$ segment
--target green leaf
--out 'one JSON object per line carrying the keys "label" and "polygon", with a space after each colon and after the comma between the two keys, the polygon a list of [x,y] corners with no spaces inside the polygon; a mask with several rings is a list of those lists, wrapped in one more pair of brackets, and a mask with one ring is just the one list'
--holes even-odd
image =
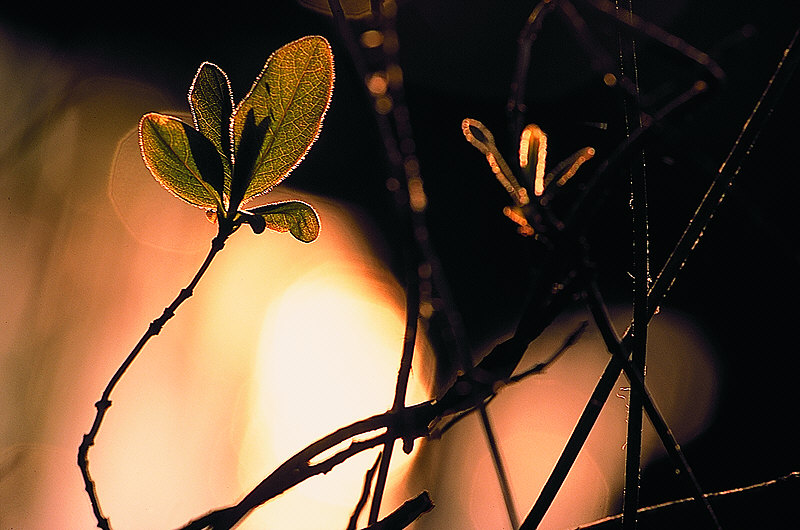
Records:
{"label": "green leaf", "polygon": [[223,168],[215,146],[204,136],[192,127],[176,118],[156,113],[149,113],[142,117],[139,126],[140,149],[147,167],[159,183],[180,198],[189,203],[202,208],[218,210],[222,208],[222,200],[217,190],[221,188],[223,180]]}
{"label": "green leaf", "polygon": [[[308,243],[313,241],[318,237],[320,229],[320,223],[316,212],[312,206],[300,201],[284,201],[265,205],[248,210],[247,213],[261,217],[264,221],[267,228],[280,232],[288,231],[298,240]],[[257,230],[258,225],[253,225],[254,231]]]}
{"label": "green leaf", "polygon": [[[287,44],[272,54],[248,94],[234,110],[232,121],[234,166],[241,161],[250,171],[234,167],[234,177],[231,186],[231,208],[238,208],[240,198],[242,203],[256,196],[267,192],[284,179],[304,157],[318,136],[332,93],[334,78],[333,56],[327,40],[319,36],[309,36]],[[256,147],[252,142],[261,142]]]}
{"label": "green leaf", "polygon": [[[209,62],[204,62],[198,69],[189,91],[189,102],[193,120],[196,129],[209,139],[215,147],[222,161],[225,177],[224,195],[230,193],[229,187],[231,175],[230,146],[230,118],[232,114],[234,105],[230,83],[225,72],[215,65]],[[224,188],[220,187],[216,190],[222,197]]]}

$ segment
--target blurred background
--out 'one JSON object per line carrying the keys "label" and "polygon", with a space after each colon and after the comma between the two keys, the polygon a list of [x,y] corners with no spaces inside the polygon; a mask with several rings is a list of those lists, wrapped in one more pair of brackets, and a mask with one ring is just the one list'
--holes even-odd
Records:
{"label": "blurred background", "polygon": [[[307,246],[284,234],[236,233],[192,297],[141,355],[112,396],[114,403],[89,458],[103,508],[115,528],[173,528],[210,509],[234,503],[294,451],[339,426],[390,407],[403,333],[401,230],[386,180],[389,168],[362,84],[329,17],[290,0],[275,0],[260,9],[128,5],[118,9],[0,7],[0,383],[0,529],[89,528],[95,525],[74,458],[106,382],[149,324],[187,283],[204,257],[215,228],[201,213],[160,189],[140,160],[135,129],[141,115],[148,111],[187,112],[186,92],[200,62],[212,61],[228,73],[237,102],[246,92],[272,50],[312,32],[330,39],[337,67],[334,97],[319,139],[304,161],[267,200],[301,198],[318,208],[323,228],[319,241]],[[744,165],[738,180],[653,321],[648,381],[705,490],[718,491],[773,479],[800,469],[796,446],[798,253],[796,199],[800,186],[795,162],[799,83],[795,78]],[[525,299],[523,285],[538,257],[501,212],[508,198],[478,152],[464,140],[459,123],[467,116],[487,123],[508,159],[514,157],[505,112],[516,55],[516,41],[533,1],[405,1],[398,9],[399,55],[415,142],[428,197],[429,231],[476,357],[512,330]],[[719,168],[800,21],[797,3],[777,0],[753,3],[703,2],[635,2],[638,13],[715,57],[729,77],[726,86],[676,121],[647,150],[652,270],[658,271]],[[607,360],[594,330],[544,375],[503,391],[490,408],[508,462],[519,514],[527,513]],[[549,133],[549,165],[590,144],[601,158],[622,138],[621,103],[596,75],[559,20],[551,19],[534,45],[527,94],[528,118]],[[482,432],[472,417],[440,440],[419,445],[412,457],[397,458],[385,512],[422,489],[430,490],[437,508],[420,520],[417,528],[503,528],[507,524]],[[617,512],[621,497],[626,393],[622,379],[546,524],[559,529]],[[374,454],[368,453],[262,507],[241,527],[344,528]],[[623,177],[589,233],[603,288],[620,330],[625,328],[631,294],[631,231],[628,182]],[[658,48],[641,42],[638,57],[643,95],[658,103],[693,73]],[[642,503],[651,504],[689,495],[651,434],[646,437]],[[436,336],[421,337],[410,403],[430,397],[436,378]],[[554,324],[529,352],[528,365],[547,356],[585,315],[577,305]],[[767,508],[777,524],[786,515],[785,496]]]}

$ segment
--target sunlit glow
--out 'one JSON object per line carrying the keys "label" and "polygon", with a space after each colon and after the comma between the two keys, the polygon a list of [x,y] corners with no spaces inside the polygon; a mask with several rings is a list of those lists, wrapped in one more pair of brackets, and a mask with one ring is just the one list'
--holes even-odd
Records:
{"label": "sunlit glow", "polygon": [[[265,316],[254,375],[256,386],[250,421],[240,459],[240,477],[242,484],[251,486],[269,470],[311,442],[348,423],[386,410],[391,406],[404,330],[404,318],[399,290],[379,274],[345,262],[316,266],[297,279],[270,307]],[[375,458],[375,451],[370,451],[351,459],[321,480],[311,480],[293,493],[294,503],[322,502],[328,515],[338,513],[341,520],[351,510],[359,494],[365,471]],[[399,451],[392,458],[392,481],[399,480],[410,457]],[[409,403],[424,400],[427,396],[418,378],[413,376],[408,398]],[[312,519],[307,512],[291,524],[293,528],[318,525],[322,519]],[[271,506],[256,520],[276,523]]]}
{"label": "sunlit glow", "polygon": [[[102,388],[152,320],[196,272],[215,230],[201,212],[164,192],[142,164],[132,126],[145,111],[169,108],[168,100],[152,88],[120,79],[84,78],[85,69],[67,63],[62,54],[36,54],[2,34],[0,83],[7,89],[2,125],[17,139],[22,131],[26,140],[0,175],[3,197],[21,197],[0,212],[0,236],[11,251],[0,253],[3,306],[9,308],[0,338],[0,413],[4,419],[0,436],[0,519],[2,528],[92,528],[95,522],[75,460],[77,444],[91,424]],[[288,456],[331,430],[391,407],[403,337],[404,296],[342,204],[302,196],[318,210],[324,226],[319,239],[307,246],[284,234],[237,231],[192,295],[158,336],[150,341],[114,392],[112,406],[89,456],[102,508],[116,529],[175,528],[210,510],[235,503]],[[488,407],[508,468],[519,514],[530,507],[608,358],[599,337],[589,333],[543,374],[504,389]],[[438,440],[421,444],[409,458],[396,445],[384,513],[425,489],[437,505],[414,529],[505,528],[503,506],[482,431],[473,415]],[[648,386],[681,443],[701,432],[714,408],[714,367],[709,349],[691,322],[662,311],[648,330]],[[626,401],[611,398],[543,528],[558,528],[604,514],[621,492]],[[377,455],[376,448],[305,482],[255,511],[237,528],[344,528],[360,491],[364,474]],[[535,341],[520,370],[549,355],[582,316],[563,316]],[[425,399],[430,366],[414,364],[408,404]],[[645,428],[644,461],[664,453],[649,427]],[[278,187],[269,200],[297,199],[301,194]],[[423,316],[441,308],[436,299],[422,302]],[[431,358],[422,337],[414,361]],[[49,116],[44,128],[32,127],[31,116]],[[419,271],[425,281],[433,275],[429,265]],[[400,182],[389,178],[387,188],[399,190]],[[623,313],[617,323],[623,328],[629,315]]]}

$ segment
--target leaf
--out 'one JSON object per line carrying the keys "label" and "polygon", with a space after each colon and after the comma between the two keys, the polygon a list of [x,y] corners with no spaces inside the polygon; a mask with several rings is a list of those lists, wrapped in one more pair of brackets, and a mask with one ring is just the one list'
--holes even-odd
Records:
{"label": "leaf", "polygon": [[547,137],[540,127],[535,124],[529,124],[524,129],[521,135],[519,151],[519,165],[531,188],[536,196],[541,196],[544,191],[544,174],[546,161],[547,145]]}
{"label": "leaf", "polygon": [[[319,36],[309,36],[287,44],[272,54],[247,95],[234,110],[232,119],[234,180],[245,179],[231,184],[231,208],[239,207],[233,189],[237,187],[244,190],[241,194],[241,203],[267,192],[284,179],[304,157],[318,136],[332,93],[334,78],[333,56],[327,40]],[[252,161],[252,172],[245,172],[235,167],[240,158],[243,139],[256,138],[262,141],[254,157],[247,164]],[[246,130],[255,127],[255,132]]]}
{"label": "leaf", "polygon": [[318,237],[320,229],[319,219],[313,207],[301,201],[284,201],[265,205],[248,210],[247,213],[261,217],[264,221],[267,228],[280,232],[288,231],[298,240],[308,243],[313,241]]}
{"label": "leaf", "polygon": [[146,165],[157,181],[174,194],[189,203],[207,209],[221,209],[222,201],[217,190],[221,188],[223,180],[223,168],[215,147],[208,139],[192,127],[176,118],[156,113],[150,113],[143,116],[139,125],[139,134],[140,148]]}
{"label": "leaf", "polygon": [[[199,68],[190,88],[188,97],[194,125],[215,147],[222,161],[225,177],[225,194],[229,193],[229,185],[231,174],[230,149],[230,118],[232,114],[234,105],[230,83],[225,72],[211,62],[204,62]],[[222,197],[223,191],[221,186],[217,191]]]}

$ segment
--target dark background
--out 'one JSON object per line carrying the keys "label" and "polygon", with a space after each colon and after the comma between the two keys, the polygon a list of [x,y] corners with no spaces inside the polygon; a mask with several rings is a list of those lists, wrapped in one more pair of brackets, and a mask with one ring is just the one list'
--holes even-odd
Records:
{"label": "dark background", "polygon": [[[737,182],[670,292],[666,305],[690,315],[708,332],[721,363],[721,392],[718,414],[704,435],[683,447],[703,487],[710,492],[767,480],[800,470],[797,429],[797,331],[800,297],[797,204],[800,176],[796,168],[799,79],[793,80],[743,167]],[[514,157],[506,130],[505,110],[516,52],[516,37],[534,3],[523,1],[409,1],[399,4],[400,58],[417,149],[428,196],[431,234],[471,340],[482,345],[510,330],[524,297],[517,286],[537,257],[500,212],[508,200],[477,151],[465,142],[459,128],[463,117],[479,118],[492,129],[508,158]],[[346,201],[364,210],[383,239],[396,242],[397,223],[391,198],[384,185],[387,166],[366,97],[330,19],[283,0],[258,9],[230,7],[192,8],[130,6],[83,12],[62,8],[45,12],[5,6],[0,9],[3,26],[82,62],[93,71],[137,78],[163,88],[180,106],[198,65],[208,59],[228,72],[238,101],[272,50],[302,35],[317,33],[330,38],[338,64],[334,99],[318,143],[291,177],[292,186]],[[729,77],[725,87],[668,126],[667,134],[648,146],[647,165],[653,273],[663,263],[720,166],[800,22],[800,5],[776,0],[754,3],[707,0],[641,3],[637,11],[703,51],[712,52]],[[623,137],[619,97],[602,84],[562,24],[549,18],[534,48],[527,100],[528,116],[549,134],[549,164],[588,144],[598,148],[598,160]],[[622,302],[630,300],[631,235],[628,180],[624,176],[589,231],[607,300]],[[692,76],[691,69],[658,48],[641,41],[638,56],[643,96],[655,95]],[[643,502],[650,503],[688,495],[666,461],[658,461],[644,472]],[[400,255],[390,248],[385,259],[395,267]],[[778,520],[789,511],[773,512]],[[591,124],[608,123],[606,130]]]}

